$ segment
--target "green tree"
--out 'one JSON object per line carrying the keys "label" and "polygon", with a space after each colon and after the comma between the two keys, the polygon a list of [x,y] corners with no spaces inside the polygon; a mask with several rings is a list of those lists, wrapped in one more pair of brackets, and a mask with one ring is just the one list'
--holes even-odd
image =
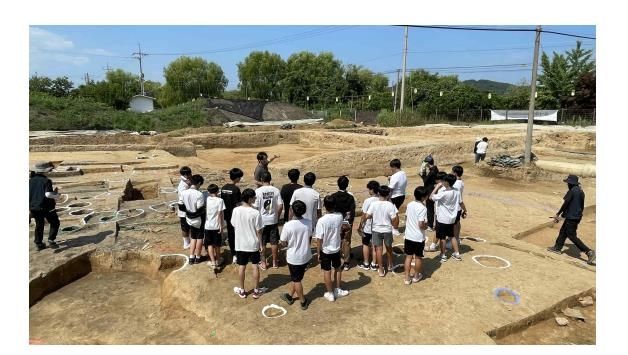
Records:
{"label": "green tree", "polygon": [[33,93],[34,92],[49,93],[52,86],[52,80],[48,77],[44,76],[40,76],[34,75],[29,80],[29,92]]}
{"label": "green tree", "polygon": [[335,98],[343,96],[346,86],[342,64],[339,60],[334,59],[333,54],[327,52],[323,52],[318,55],[304,51],[293,54],[288,58],[287,63],[286,75],[282,83],[283,91],[285,96],[289,102],[300,105],[305,105],[307,96],[311,97],[309,103],[317,106],[335,104]]}
{"label": "green tree", "polygon": [[249,54],[243,61],[237,64],[240,83],[240,90],[242,95],[262,99],[277,100],[281,94],[281,89],[280,84],[285,75],[286,64],[278,54],[268,52],[254,51]]}
{"label": "green tree", "polygon": [[190,57],[182,56],[170,63],[164,70],[164,75],[166,82],[161,90],[159,100],[164,106],[168,106],[185,102],[200,96],[206,97],[217,96],[221,96],[228,82],[221,67],[213,62],[209,62],[199,57]]}
{"label": "green tree", "polygon": [[48,94],[53,96],[60,97],[64,97],[69,96],[72,91],[74,85],[72,81],[71,82],[67,76],[58,77],[54,80],[48,77],[44,76],[32,76],[29,80],[29,92],[39,92]]}

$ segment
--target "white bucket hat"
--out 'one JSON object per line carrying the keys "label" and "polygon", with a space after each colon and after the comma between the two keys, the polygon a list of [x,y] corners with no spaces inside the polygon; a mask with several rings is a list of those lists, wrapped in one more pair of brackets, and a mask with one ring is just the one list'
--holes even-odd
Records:
{"label": "white bucket hat", "polygon": [[37,173],[44,173],[49,172],[55,168],[51,162],[40,161],[40,162],[35,163],[32,169],[32,171],[36,172]]}

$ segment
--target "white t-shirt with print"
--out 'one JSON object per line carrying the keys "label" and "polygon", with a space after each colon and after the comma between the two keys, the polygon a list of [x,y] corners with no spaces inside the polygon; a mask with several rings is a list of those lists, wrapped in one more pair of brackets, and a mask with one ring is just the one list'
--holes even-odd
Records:
{"label": "white t-shirt with print", "polygon": [[292,265],[302,265],[308,263],[312,257],[310,246],[310,234],[311,228],[310,221],[304,218],[292,220],[284,224],[279,240],[288,242],[286,257],[287,262]]}
{"label": "white t-shirt with print", "polygon": [[[463,202],[463,198],[464,184],[463,180],[458,179],[456,181],[452,187],[459,192],[460,196],[460,202]],[[459,204],[458,209],[458,211],[462,210],[462,208]]]}
{"label": "white t-shirt with print", "polygon": [[423,203],[416,201],[412,201],[407,205],[406,216],[406,220],[405,239],[417,242],[421,242],[425,241],[425,231],[419,228],[419,222],[427,222],[427,209]]}
{"label": "white t-shirt with print", "polygon": [[397,208],[389,201],[382,201],[378,199],[378,201],[374,201],[369,207],[367,214],[371,215],[373,220],[372,229],[373,232],[382,233],[391,233],[393,228],[392,223],[392,219],[394,219],[398,212]]}
{"label": "white t-shirt with print", "polygon": [[[367,213],[368,210],[371,204],[376,201],[379,201],[379,198],[376,196],[372,196],[368,198],[363,202],[362,211],[363,214]],[[369,234],[373,233],[372,232],[372,228],[373,220],[369,219],[370,220],[366,220],[363,228],[363,232]]]}
{"label": "white t-shirt with print", "polygon": [[343,220],[343,217],[341,213],[330,213],[323,216],[318,220],[314,238],[318,239],[322,239],[322,251],[326,254],[332,254],[338,252],[341,247],[341,228]]}
{"label": "white t-shirt with print", "polygon": [[223,200],[218,197],[208,196],[206,200],[206,220],[204,229],[209,230],[219,230],[221,226],[219,220],[219,216],[220,212],[225,210],[225,205]]}
{"label": "white t-shirt with print", "polygon": [[319,193],[311,187],[305,186],[307,187],[300,188],[294,191],[293,195],[290,201],[290,207],[297,200],[304,202],[306,206],[306,211],[303,217],[310,220],[312,224],[312,233],[317,224],[317,212],[322,206],[321,198]]}
{"label": "white t-shirt with print", "polygon": [[[195,212],[199,209],[205,205],[205,201],[203,193],[194,188],[189,188],[189,189],[182,191],[180,195],[179,203],[184,203],[185,207],[188,212]],[[201,217],[191,218],[186,215],[186,222],[192,227],[199,229],[201,228],[202,219]]]}
{"label": "white t-shirt with print", "polygon": [[486,142],[482,141],[478,143],[476,152],[478,153],[476,154],[484,154],[487,152],[488,142]]}
{"label": "white t-shirt with print", "polygon": [[393,198],[405,195],[407,184],[407,175],[402,169],[391,176],[389,184],[389,188],[391,189],[391,198]]}
{"label": "white t-shirt with print", "polygon": [[231,221],[235,231],[235,247],[236,251],[253,252],[259,251],[259,240],[257,236],[257,231],[263,229],[263,224],[261,215],[257,209],[246,206],[237,206],[233,211]]}
{"label": "white t-shirt with print", "polygon": [[269,186],[264,185],[255,190],[256,196],[255,202],[253,206],[258,209],[262,217],[263,225],[273,225],[278,223],[278,219],[284,207],[278,208],[284,204],[280,195],[280,190],[273,186],[267,185]]}
{"label": "white t-shirt with print", "polygon": [[[181,192],[188,189],[190,187],[189,186],[186,181],[188,180],[184,177],[180,175],[180,181],[177,190],[179,200],[181,200]],[[181,211],[177,209],[177,213],[178,217],[186,217],[186,213],[185,211]]]}
{"label": "white t-shirt with print", "polygon": [[457,190],[453,189],[446,189],[442,187],[437,194],[432,197],[433,201],[438,202],[436,205],[436,218],[439,223],[446,224],[454,224],[457,216],[457,213],[460,202],[460,194]]}

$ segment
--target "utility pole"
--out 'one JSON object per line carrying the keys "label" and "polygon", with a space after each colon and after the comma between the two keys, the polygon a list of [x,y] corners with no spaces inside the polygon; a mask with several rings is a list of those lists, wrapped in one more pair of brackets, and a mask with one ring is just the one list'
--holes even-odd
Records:
{"label": "utility pole", "polygon": [[404,50],[402,67],[403,73],[401,84],[400,108],[400,112],[403,112],[404,108],[404,98],[405,88],[406,66],[407,53],[408,33],[408,26],[405,26],[404,35]]}
{"label": "utility pole", "polygon": [[109,67],[108,63],[105,65],[107,66],[102,69],[107,73],[109,73],[109,72],[113,70],[111,69],[113,68]]}
{"label": "utility pole", "polygon": [[138,46],[139,52],[134,53],[131,55],[137,55],[135,58],[139,60],[140,72],[140,85],[141,95],[145,96],[144,85],[144,76],[142,66],[142,57],[147,55],[146,53],[142,53],[140,44],[138,42]]}
{"label": "utility pole", "polygon": [[539,24],[536,28],[536,33],[532,73],[530,98],[526,139],[525,146],[525,156],[524,161],[525,165],[529,165],[531,162],[531,150],[533,130],[533,126],[535,103],[536,84],[537,80],[538,58],[540,42],[541,31],[541,27]]}
{"label": "utility pole", "polygon": [[395,86],[394,102],[393,107],[394,112],[396,112],[397,102],[397,98],[399,94],[399,90],[400,72],[402,70],[398,69],[397,70],[397,80]]}

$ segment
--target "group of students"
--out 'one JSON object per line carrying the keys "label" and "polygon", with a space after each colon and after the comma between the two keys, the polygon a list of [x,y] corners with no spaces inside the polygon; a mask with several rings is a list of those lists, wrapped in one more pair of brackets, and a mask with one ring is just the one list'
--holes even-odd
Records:
{"label": "group of students", "polygon": [[[338,191],[323,198],[314,188],[317,176],[311,171],[303,176],[304,187],[299,184],[300,170],[290,169],[287,176],[291,181],[280,189],[271,185],[272,176],[268,169],[270,161],[266,153],[260,152],[257,156],[258,163],[254,176],[257,188],[240,190],[238,186],[244,174],[240,168],[232,168],[228,174],[231,181],[220,189],[215,183],[209,185],[205,194],[200,189],[204,181],[200,175],[193,175],[189,167],[180,168],[178,212],[180,219],[184,248],[190,248],[190,264],[208,261],[209,267],[216,268],[223,264],[220,251],[223,224],[227,226],[227,237],[233,263],[238,264],[239,284],[233,291],[243,299],[248,295],[244,287],[246,266],[251,262],[255,287],[249,294],[258,299],[266,290],[260,286],[260,269],[267,270],[266,245],[271,244],[272,268],[279,268],[279,247],[285,248],[288,267],[292,283],[288,292],[280,297],[290,305],[298,298],[303,309],[307,309],[309,302],[304,295],[301,282],[315,255],[322,269],[326,291],[323,297],[331,302],[350,293],[341,287],[342,272],[350,269],[351,257],[351,235],[355,218],[356,201],[348,190],[349,180],[345,175],[338,178]],[[405,284],[421,281],[423,250],[436,251],[436,242],[440,247],[440,262],[447,261],[445,240],[449,239],[453,248],[452,259],[461,260],[458,240],[460,218],[466,217],[466,209],[462,200],[462,167],[455,166],[450,174],[439,173],[430,155],[423,185],[414,189],[414,201],[408,203],[404,246],[405,260]],[[407,177],[398,158],[389,162],[391,173],[388,185],[383,185],[373,180],[366,183],[370,196],[364,202],[358,231],[362,239],[363,262],[357,265],[364,270],[376,270],[381,278],[393,270],[392,244],[394,236],[399,235],[399,210],[406,199]],[[433,228],[437,231],[431,247],[426,247],[427,231]],[[284,228],[279,233],[279,220],[283,212]],[[387,268],[382,260],[384,246],[387,254]],[[311,251],[312,239],[316,241],[316,255]],[[413,276],[409,267],[415,259]],[[435,211],[430,212],[430,200],[435,207]]]}

